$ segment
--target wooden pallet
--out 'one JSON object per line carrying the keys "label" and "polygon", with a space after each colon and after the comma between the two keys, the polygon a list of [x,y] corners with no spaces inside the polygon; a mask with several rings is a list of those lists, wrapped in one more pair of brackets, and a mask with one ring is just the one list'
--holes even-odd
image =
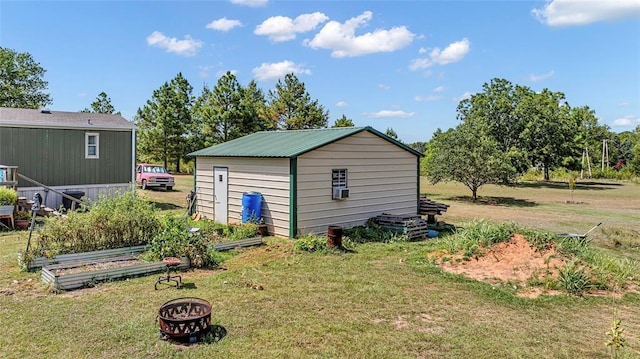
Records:
{"label": "wooden pallet", "polygon": [[424,239],[428,237],[429,230],[427,221],[419,216],[406,216],[392,215],[383,213],[383,214],[376,217],[376,222],[385,228],[395,233],[399,233],[404,235],[411,241]]}

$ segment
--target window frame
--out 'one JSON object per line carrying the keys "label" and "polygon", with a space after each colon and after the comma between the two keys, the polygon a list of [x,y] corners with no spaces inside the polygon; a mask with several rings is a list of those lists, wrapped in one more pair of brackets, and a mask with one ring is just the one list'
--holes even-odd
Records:
{"label": "window frame", "polygon": [[[85,135],[85,159],[99,159],[99,133],[91,132],[86,132]],[[90,149],[91,147],[95,147],[95,153],[94,155],[90,154]],[[95,143],[90,145],[89,140],[92,137],[96,138],[95,139]]]}
{"label": "window frame", "polygon": [[[345,168],[341,168],[337,169],[332,169],[332,178],[331,176],[332,184],[332,191],[336,188],[348,188],[348,170]],[[338,178],[336,179],[335,177],[337,173]],[[344,174],[343,176],[340,174]]]}

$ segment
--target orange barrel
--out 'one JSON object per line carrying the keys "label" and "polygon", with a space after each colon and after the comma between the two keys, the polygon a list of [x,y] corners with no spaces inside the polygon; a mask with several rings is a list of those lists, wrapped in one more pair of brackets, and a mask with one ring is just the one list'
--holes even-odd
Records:
{"label": "orange barrel", "polygon": [[342,245],[342,237],[343,229],[341,226],[331,225],[332,226],[328,226],[328,241],[327,243],[329,247],[341,247]]}

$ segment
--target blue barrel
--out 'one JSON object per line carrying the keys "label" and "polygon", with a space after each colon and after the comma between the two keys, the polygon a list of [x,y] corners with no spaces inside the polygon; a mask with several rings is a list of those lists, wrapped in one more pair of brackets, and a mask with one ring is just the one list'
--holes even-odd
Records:
{"label": "blue barrel", "polygon": [[258,223],[261,218],[262,194],[258,192],[244,192],[242,199],[242,223],[246,223],[251,222]]}

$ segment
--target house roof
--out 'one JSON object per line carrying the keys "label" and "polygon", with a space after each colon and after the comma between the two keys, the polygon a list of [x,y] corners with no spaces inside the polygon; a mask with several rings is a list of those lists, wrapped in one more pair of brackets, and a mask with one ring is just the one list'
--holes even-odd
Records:
{"label": "house roof", "polygon": [[342,128],[333,128],[302,130],[268,131],[257,132],[249,135],[216,145],[190,153],[189,156],[221,157],[260,157],[293,158],[360,132],[367,131],[418,156],[422,156],[422,154],[386,135],[370,127],[344,127]]}
{"label": "house roof", "polygon": [[128,130],[136,128],[134,124],[128,121],[119,115],[91,113],[54,111],[16,108],[10,108],[0,107],[0,127],[59,128],[72,129],[117,130]]}

